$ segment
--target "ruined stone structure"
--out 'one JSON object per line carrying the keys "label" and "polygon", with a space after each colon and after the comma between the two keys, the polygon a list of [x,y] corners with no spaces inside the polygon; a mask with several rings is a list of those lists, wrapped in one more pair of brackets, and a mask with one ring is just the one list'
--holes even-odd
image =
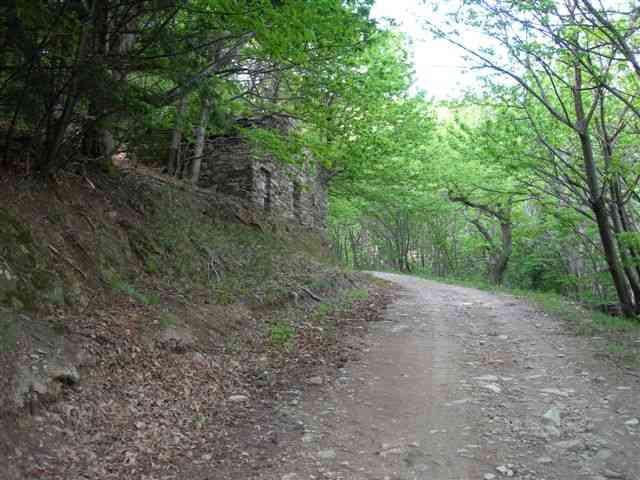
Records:
{"label": "ruined stone structure", "polygon": [[255,160],[250,146],[244,138],[236,135],[222,135],[208,138],[206,144],[199,183],[201,187],[214,188],[217,192],[238,197],[246,200],[265,213],[265,217],[289,221],[305,227],[322,231],[326,230],[327,200],[326,183],[323,179],[321,169],[310,162],[303,167],[298,167],[283,165],[268,156]]}

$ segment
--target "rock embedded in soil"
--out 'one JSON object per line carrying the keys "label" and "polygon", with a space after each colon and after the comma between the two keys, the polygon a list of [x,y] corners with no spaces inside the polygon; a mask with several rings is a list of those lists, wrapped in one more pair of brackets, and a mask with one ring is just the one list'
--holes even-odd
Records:
{"label": "rock embedded in soil", "polygon": [[542,422],[544,430],[551,436],[560,436],[561,432],[559,428],[561,423],[561,416],[560,411],[557,407],[553,407],[543,414]]}
{"label": "rock embedded in soil", "polygon": [[195,347],[196,340],[192,332],[186,328],[180,327],[169,327],[161,330],[157,337],[157,344],[162,348],[177,353],[184,353],[191,350]]}
{"label": "rock embedded in soil", "polygon": [[557,449],[567,451],[576,452],[582,450],[585,448],[584,442],[579,439],[575,439],[571,440],[556,442],[551,445]]}
{"label": "rock embedded in soil", "polygon": [[505,476],[510,477],[514,476],[514,471],[510,468],[506,466],[503,465],[501,466],[496,467],[496,469],[501,475]]}
{"label": "rock embedded in soil", "polygon": [[502,392],[502,389],[497,384],[487,383],[485,384],[481,384],[481,388],[482,387],[495,393],[498,394]]}
{"label": "rock embedded in soil", "polygon": [[626,478],[625,475],[619,472],[608,469],[604,469],[602,472],[603,476],[610,479],[621,479],[621,480]]}
{"label": "rock embedded in soil", "polygon": [[55,365],[47,369],[49,377],[54,380],[70,385],[76,384],[80,382],[80,375],[76,367],[72,365]]}
{"label": "rock embedded in soil", "polygon": [[326,449],[328,450],[323,450],[318,452],[318,456],[320,459],[327,460],[336,458],[336,454],[335,450],[331,449]]}
{"label": "rock embedded in soil", "polygon": [[314,376],[307,379],[307,383],[311,385],[316,385],[318,386],[323,384],[324,382],[323,378],[320,376]]}
{"label": "rock embedded in soil", "polygon": [[543,416],[543,424],[552,425],[557,427],[560,426],[561,420],[561,414],[559,408],[555,407],[550,408],[552,409],[547,410]]}
{"label": "rock embedded in soil", "polygon": [[229,397],[228,396],[228,401],[234,403],[245,402],[249,400],[249,397],[245,395],[233,395]]}
{"label": "rock embedded in soil", "polygon": [[541,393],[556,395],[566,398],[568,397],[575,392],[574,390],[570,389],[563,390],[555,388],[546,388],[541,390]]}

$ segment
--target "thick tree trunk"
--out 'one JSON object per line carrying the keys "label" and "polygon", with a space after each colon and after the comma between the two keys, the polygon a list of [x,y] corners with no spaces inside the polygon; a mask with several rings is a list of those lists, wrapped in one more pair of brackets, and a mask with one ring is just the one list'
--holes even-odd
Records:
{"label": "thick tree trunk", "polygon": [[199,179],[206,138],[206,131],[208,123],[211,106],[211,102],[209,98],[204,97],[202,100],[201,114],[200,123],[197,129],[196,136],[196,143],[194,153],[194,157],[192,165],[191,181],[195,186]]}

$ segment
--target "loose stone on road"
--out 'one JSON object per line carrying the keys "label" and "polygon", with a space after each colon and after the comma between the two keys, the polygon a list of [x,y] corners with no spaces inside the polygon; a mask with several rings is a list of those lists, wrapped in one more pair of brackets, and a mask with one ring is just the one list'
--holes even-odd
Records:
{"label": "loose stone on road", "polygon": [[341,369],[337,381],[316,382],[299,403],[283,405],[282,410],[304,427],[301,437],[284,445],[276,468],[255,473],[254,479],[283,480],[327,479],[344,480],[485,480],[505,478],[537,480],[583,479],[594,480],[617,479],[640,480],[640,410],[638,378],[597,359],[592,339],[567,335],[562,323],[540,312],[516,297],[441,284],[405,275],[375,273],[379,277],[399,284],[403,288],[397,301],[388,308],[384,321],[373,324],[368,337],[369,347],[361,361],[354,362]]}

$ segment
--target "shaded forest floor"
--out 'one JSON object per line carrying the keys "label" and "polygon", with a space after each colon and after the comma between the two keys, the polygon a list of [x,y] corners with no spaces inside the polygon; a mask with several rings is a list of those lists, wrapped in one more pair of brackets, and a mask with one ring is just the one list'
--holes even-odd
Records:
{"label": "shaded forest floor", "polygon": [[377,319],[391,297],[389,286],[366,276],[345,272],[330,263],[326,246],[318,235],[261,216],[236,200],[166,182],[157,176],[119,173],[112,175],[85,172],[64,175],[51,184],[5,179],[0,189],[0,367],[5,374],[0,395],[0,477],[8,479],[143,478],[163,479],[184,478],[185,469],[198,470],[203,478],[231,478],[237,472],[266,468],[286,437],[300,434],[300,425],[276,408],[284,400],[293,401],[308,389],[321,389],[326,380],[349,361],[360,358],[369,321]]}

